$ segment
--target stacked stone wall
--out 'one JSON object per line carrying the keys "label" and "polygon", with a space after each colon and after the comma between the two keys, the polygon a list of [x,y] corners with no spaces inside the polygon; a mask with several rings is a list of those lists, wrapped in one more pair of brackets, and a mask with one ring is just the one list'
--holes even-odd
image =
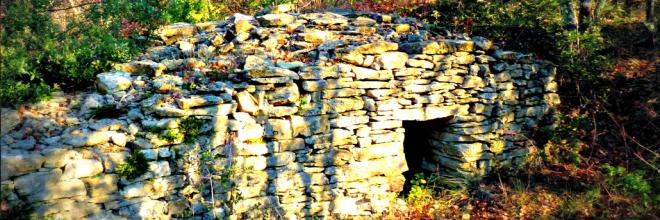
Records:
{"label": "stacked stone wall", "polygon": [[[299,14],[291,12],[293,5],[282,5],[254,17],[237,14],[224,21],[193,24],[172,24],[161,29],[162,40],[135,61],[116,65],[116,70],[97,75],[97,91],[74,95],[56,94],[54,99],[14,111],[3,111],[2,137],[2,195],[14,204],[20,201],[34,207],[35,215],[67,219],[90,218],[164,219],[189,217],[280,218],[321,216],[331,218],[377,217],[387,210],[402,189],[405,179],[402,173],[408,170],[403,144],[405,132],[401,122],[447,119],[446,129],[434,131],[429,139],[432,153],[423,158],[424,169],[446,175],[463,177],[485,175],[495,166],[509,166],[523,160],[529,151],[526,134],[551,118],[554,106],[559,103],[554,65],[521,53],[500,50],[483,37],[460,38],[435,35],[417,20],[388,15],[347,11]],[[134,178],[121,174],[132,154],[137,152],[147,159],[145,172]]]}

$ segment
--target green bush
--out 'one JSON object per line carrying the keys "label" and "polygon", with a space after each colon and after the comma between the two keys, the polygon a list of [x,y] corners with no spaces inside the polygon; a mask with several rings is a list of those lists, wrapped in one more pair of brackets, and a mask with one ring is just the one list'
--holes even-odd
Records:
{"label": "green bush", "polygon": [[[117,22],[116,18],[101,19],[101,17],[87,16],[93,20],[82,19],[78,21],[71,22],[66,30],[59,30],[50,17],[48,11],[52,1],[46,0],[20,0],[7,5],[7,15],[1,19],[2,33],[0,37],[2,56],[2,89],[0,93],[0,100],[4,105],[17,104],[27,101],[39,100],[47,97],[52,88],[58,86],[63,89],[77,89],[87,87],[97,73],[108,70],[114,62],[124,62],[131,58],[138,50],[131,39],[120,34],[119,29],[108,28]],[[95,14],[97,7],[93,7],[89,14]]]}
{"label": "green bush", "polygon": [[603,169],[605,176],[605,183],[609,186],[617,190],[619,190],[627,194],[634,196],[640,196],[647,201],[649,199],[649,195],[652,191],[652,187],[648,181],[644,179],[644,172],[640,170],[629,172],[626,168],[618,166],[612,166],[609,164],[605,164],[600,167]]}
{"label": "green bush", "polygon": [[163,9],[160,15],[162,19],[160,19],[166,23],[183,22],[188,22],[193,23],[212,20],[217,20],[222,18],[222,14],[221,9],[218,4],[213,4],[207,0],[171,0],[161,4]]}
{"label": "green bush", "polygon": [[154,30],[162,24],[176,22],[197,22],[221,18],[220,9],[204,0],[178,0],[162,1],[156,0],[134,1],[108,0],[91,6],[83,16],[69,22],[65,30],[60,30],[54,23],[49,14],[49,9],[52,5],[52,0],[18,0],[7,5],[6,15],[0,20],[2,28],[0,35],[2,69],[2,81],[0,91],[0,102],[4,105],[17,105],[27,101],[33,101],[47,98],[51,90],[55,87],[67,90],[87,88],[93,81],[96,74],[109,70],[114,63],[125,62],[143,50],[148,44]]}
{"label": "green bush", "polygon": [[0,48],[1,64],[0,73],[2,77],[0,91],[0,102],[4,105],[12,104],[18,102],[37,100],[48,96],[50,92],[50,86],[46,84],[41,74],[34,66],[36,65],[34,57],[41,55],[37,52],[42,44],[55,41],[47,41],[43,38],[52,38],[56,35],[57,31],[50,18],[45,12],[41,13],[31,13],[34,11],[44,11],[48,5],[48,1],[40,0],[33,0],[31,1],[17,1],[7,6],[6,15],[1,19],[2,33],[0,33],[0,40],[1,44]]}
{"label": "green bush", "polygon": [[0,61],[0,75],[2,76],[2,80],[0,80],[0,103],[7,105],[18,102],[39,100],[45,98],[50,94],[51,88],[43,80],[39,74],[30,67],[27,52],[24,48],[18,47],[8,47],[3,44],[0,48],[0,52],[1,56]]}
{"label": "green bush", "polygon": [[558,33],[556,45],[558,51],[557,55],[553,57],[556,62],[564,73],[570,73],[571,77],[589,82],[593,82],[608,68],[612,65],[612,59],[598,52],[606,47],[598,26],[592,26],[584,32],[574,31],[565,31]]}

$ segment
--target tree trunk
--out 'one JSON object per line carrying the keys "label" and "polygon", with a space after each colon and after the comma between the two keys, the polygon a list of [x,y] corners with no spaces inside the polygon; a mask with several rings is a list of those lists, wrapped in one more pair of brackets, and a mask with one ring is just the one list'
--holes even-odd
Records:
{"label": "tree trunk", "polygon": [[591,0],[580,0],[579,3],[579,27],[580,31],[584,31],[586,30],[593,19],[593,5]]}
{"label": "tree trunk", "polygon": [[578,28],[578,20],[575,14],[575,8],[571,0],[561,0],[561,5],[562,15],[564,23],[564,28],[567,30],[577,30]]}
{"label": "tree trunk", "polygon": [[646,21],[650,23],[654,23],[654,1],[652,0],[646,0]]}

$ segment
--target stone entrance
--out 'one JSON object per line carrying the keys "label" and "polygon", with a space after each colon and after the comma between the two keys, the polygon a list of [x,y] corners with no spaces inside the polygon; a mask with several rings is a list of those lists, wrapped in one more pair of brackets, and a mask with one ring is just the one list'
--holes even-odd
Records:
{"label": "stone entrance", "polygon": [[432,135],[438,134],[444,132],[447,127],[447,123],[451,118],[440,118],[442,119],[437,119],[425,121],[403,121],[404,135],[405,135],[403,144],[404,146],[404,152],[409,171],[403,172],[406,179],[406,185],[413,179],[415,174],[424,172],[424,161],[432,160],[433,149],[434,147],[431,143]]}

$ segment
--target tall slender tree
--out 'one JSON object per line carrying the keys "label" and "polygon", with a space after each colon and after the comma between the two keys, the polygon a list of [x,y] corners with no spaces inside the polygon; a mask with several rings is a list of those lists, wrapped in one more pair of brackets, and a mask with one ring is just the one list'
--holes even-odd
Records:
{"label": "tall slender tree", "polygon": [[581,31],[585,31],[588,27],[594,17],[594,11],[593,2],[590,0],[580,0],[579,3],[579,30]]}
{"label": "tall slender tree", "polygon": [[578,28],[578,20],[576,15],[575,14],[575,7],[572,2],[571,0],[562,0],[560,6],[561,4],[562,15],[564,23],[564,28],[567,30],[577,30]]}
{"label": "tall slender tree", "polygon": [[654,21],[654,12],[655,8],[654,4],[654,0],[646,0],[646,21],[650,23],[653,23]]}

